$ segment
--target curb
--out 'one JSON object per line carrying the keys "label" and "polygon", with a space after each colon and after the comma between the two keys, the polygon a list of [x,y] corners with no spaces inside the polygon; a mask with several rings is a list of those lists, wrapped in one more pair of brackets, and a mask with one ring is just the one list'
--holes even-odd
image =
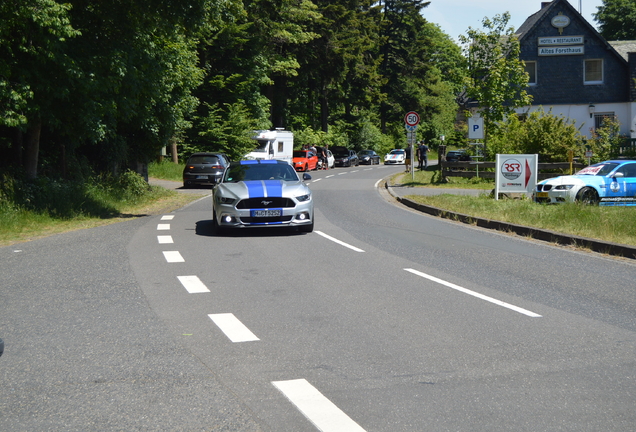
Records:
{"label": "curb", "polygon": [[498,221],[480,218],[450,211],[419,203],[400,197],[393,193],[387,181],[385,181],[384,186],[388,193],[399,202],[411,208],[433,216],[454,220],[467,224],[475,225],[484,228],[511,233],[564,246],[574,246],[586,248],[599,253],[632,259],[636,259],[636,247],[620,244],[605,242],[589,238],[564,234],[552,231],[534,228]]}

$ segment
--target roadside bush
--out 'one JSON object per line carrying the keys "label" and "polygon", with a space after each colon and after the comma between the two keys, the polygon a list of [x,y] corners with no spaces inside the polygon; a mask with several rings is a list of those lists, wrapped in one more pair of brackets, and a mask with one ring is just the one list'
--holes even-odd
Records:
{"label": "roadside bush", "polygon": [[522,117],[516,114],[509,115],[504,122],[499,123],[494,126],[495,130],[489,133],[488,153],[492,158],[496,154],[538,154],[540,162],[562,162],[568,160],[568,151],[573,150],[576,156],[583,156],[583,150],[580,145],[583,138],[575,124],[564,117],[553,115],[551,110],[547,113],[542,108]]}
{"label": "roadside bush", "polygon": [[118,176],[114,176],[110,174],[95,176],[84,182],[59,180],[42,177],[32,180],[17,179],[4,175],[0,190],[0,209],[5,217],[12,212],[24,211],[46,215],[58,219],[67,219],[88,216],[103,218],[115,216],[120,213],[117,209],[119,205],[134,204],[144,199],[151,192],[151,188],[143,178],[133,171],[127,171]]}

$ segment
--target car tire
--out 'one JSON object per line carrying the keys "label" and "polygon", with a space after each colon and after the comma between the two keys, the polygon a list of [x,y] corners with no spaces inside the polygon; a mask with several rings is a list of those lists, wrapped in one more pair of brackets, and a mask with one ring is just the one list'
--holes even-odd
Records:
{"label": "car tire", "polygon": [[589,205],[598,205],[599,201],[600,201],[598,193],[594,188],[590,187],[584,187],[577,193],[576,200],[578,202]]}

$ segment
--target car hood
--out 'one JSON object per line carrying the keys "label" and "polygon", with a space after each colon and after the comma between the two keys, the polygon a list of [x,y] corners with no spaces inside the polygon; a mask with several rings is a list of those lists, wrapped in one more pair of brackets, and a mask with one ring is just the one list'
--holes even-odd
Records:
{"label": "car hood", "polygon": [[234,183],[226,182],[219,184],[215,193],[220,193],[224,196],[228,197],[232,196],[238,199],[270,197],[296,197],[310,193],[307,185],[301,181],[265,180],[256,180],[254,181],[243,181]]}
{"label": "car hood", "polygon": [[547,179],[540,182],[541,184],[562,185],[575,185],[592,184],[603,183],[603,177],[594,176],[586,175],[566,175]]}

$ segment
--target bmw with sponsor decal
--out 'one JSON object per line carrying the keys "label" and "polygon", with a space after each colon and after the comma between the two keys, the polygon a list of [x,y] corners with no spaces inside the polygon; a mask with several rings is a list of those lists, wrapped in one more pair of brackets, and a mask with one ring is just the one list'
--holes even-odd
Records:
{"label": "bmw with sponsor decal", "polygon": [[301,180],[292,165],[284,161],[274,160],[244,160],[231,163],[225,172],[220,183],[215,187],[213,197],[213,220],[218,232],[228,228],[259,227],[295,227],[304,232],[312,232],[314,225],[314,209],[311,191],[304,181],[312,178],[306,172]]}
{"label": "bmw with sponsor decal", "polygon": [[578,201],[589,204],[595,204],[608,206],[625,205],[631,206],[636,205],[636,160],[609,160],[589,166],[570,176],[562,176],[545,180],[538,183],[533,197],[536,202],[553,204]]}

